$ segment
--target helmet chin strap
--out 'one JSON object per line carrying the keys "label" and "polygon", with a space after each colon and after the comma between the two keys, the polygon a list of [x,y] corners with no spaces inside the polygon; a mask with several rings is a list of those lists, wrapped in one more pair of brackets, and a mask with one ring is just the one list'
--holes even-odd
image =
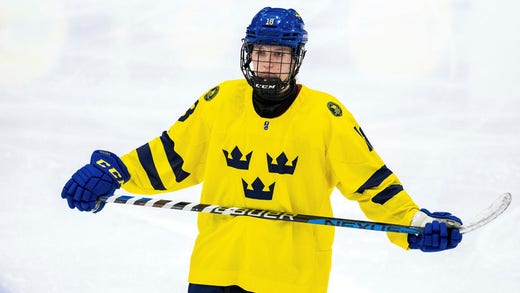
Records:
{"label": "helmet chin strap", "polygon": [[[254,90],[256,94],[260,96],[267,101],[278,101],[285,96],[289,89],[291,89],[295,84],[295,80],[291,79],[288,83],[284,83],[278,78],[270,78],[266,79],[260,79],[261,82],[255,83]],[[258,84],[258,86],[255,85]]]}
{"label": "helmet chin strap", "polygon": [[283,95],[290,87],[294,82],[293,80],[288,82],[284,82],[279,78],[255,78],[253,83],[253,87],[255,91],[263,96],[270,96],[275,97]]}
{"label": "helmet chin strap", "polygon": [[282,82],[280,78],[256,78],[254,85],[254,88],[260,90],[272,91],[276,91],[280,90],[280,86]]}

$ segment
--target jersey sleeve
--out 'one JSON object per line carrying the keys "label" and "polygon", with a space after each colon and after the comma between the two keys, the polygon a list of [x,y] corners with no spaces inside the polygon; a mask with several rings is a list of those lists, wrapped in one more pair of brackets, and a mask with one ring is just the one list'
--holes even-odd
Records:
{"label": "jersey sleeve", "polygon": [[127,191],[140,194],[154,194],[173,191],[195,185],[203,181],[204,168],[210,131],[208,121],[208,95],[216,95],[213,88],[196,101],[169,129],[147,143],[133,150],[121,158],[128,169],[131,176],[130,180],[122,186]]}
{"label": "jersey sleeve", "polygon": [[[370,219],[374,221],[403,225],[410,225],[413,216],[419,208],[404,189],[396,175],[386,166],[373,147],[354,117],[344,109],[341,116],[331,117],[331,126],[332,130],[327,153],[327,160],[330,164],[337,187],[346,198],[357,201],[365,215]],[[407,235],[399,233],[388,233],[389,239],[400,247],[408,249]],[[337,108],[344,108],[338,103]]]}

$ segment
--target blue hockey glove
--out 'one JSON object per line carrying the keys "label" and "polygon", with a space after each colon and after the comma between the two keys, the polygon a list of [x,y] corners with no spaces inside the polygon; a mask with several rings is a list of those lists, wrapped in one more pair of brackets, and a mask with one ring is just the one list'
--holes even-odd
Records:
{"label": "blue hockey glove", "polygon": [[124,164],[118,156],[110,152],[97,150],[93,152],[90,163],[76,171],[65,185],[61,193],[62,198],[66,199],[70,208],[76,208],[81,211],[90,211],[99,212],[104,206],[104,201],[97,206],[96,205],[98,197],[104,195],[110,195],[124,183],[131,178]]}
{"label": "blue hockey glove", "polygon": [[462,241],[462,235],[459,231],[462,225],[462,221],[458,217],[446,212],[436,212],[432,213],[425,209],[421,209],[414,217],[411,224],[413,226],[424,227],[423,233],[417,235],[409,234],[408,237],[409,249],[419,249],[425,252],[436,252],[454,248]]}

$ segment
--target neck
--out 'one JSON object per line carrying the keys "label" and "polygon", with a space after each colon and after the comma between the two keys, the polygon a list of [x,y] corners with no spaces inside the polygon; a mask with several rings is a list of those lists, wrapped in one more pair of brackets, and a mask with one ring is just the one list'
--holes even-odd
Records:
{"label": "neck", "polygon": [[260,117],[267,118],[274,118],[279,116],[283,114],[290,106],[295,99],[299,92],[299,88],[295,82],[291,82],[290,85],[283,90],[279,92],[275,93],[268,93],[261,91],[253,90],[253,103],[255,110]]}

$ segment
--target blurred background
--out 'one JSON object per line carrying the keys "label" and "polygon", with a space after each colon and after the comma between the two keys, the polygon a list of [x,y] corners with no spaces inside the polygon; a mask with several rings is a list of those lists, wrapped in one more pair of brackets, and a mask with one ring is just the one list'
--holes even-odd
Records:
{"label": "blurred background", "polygon": [[[220,1],[0,0],[0,292],[186,292],[190,253],[196,233],[196,214],[156,209],[110,205],[97,215],[70,210],[60,195],[62,186],[78,168],[87,163],[93,150],[104,149],[123,154],[157,136],[175,122],[198,97],[223,80],[242,78],[239,66],[239,51],[246,27],[256,12],[265,6],[295,8],[302,16],[309,34],[308,51],[299,75],[299,83],[337,96],[354,115],[380,155],[419,205],[434,211],[450,211],[467,222],[503,192],[511,192],[514,198],[520,191],[520,34],[519,3],[512,0],[424,0]],[[468,235],[457,250],[434,254],[405,251],[389,243],[383,233],[337,228],[329,292],[515,292],[520,287],[520,236],[516,225],[520,220],[519,199],[514,199],[511,207],[498,220]],[[356,204],[334,192],[332,198],[336,217],[366,219]],[[160,197],[197,202],[200,187],[194,187]]]}

